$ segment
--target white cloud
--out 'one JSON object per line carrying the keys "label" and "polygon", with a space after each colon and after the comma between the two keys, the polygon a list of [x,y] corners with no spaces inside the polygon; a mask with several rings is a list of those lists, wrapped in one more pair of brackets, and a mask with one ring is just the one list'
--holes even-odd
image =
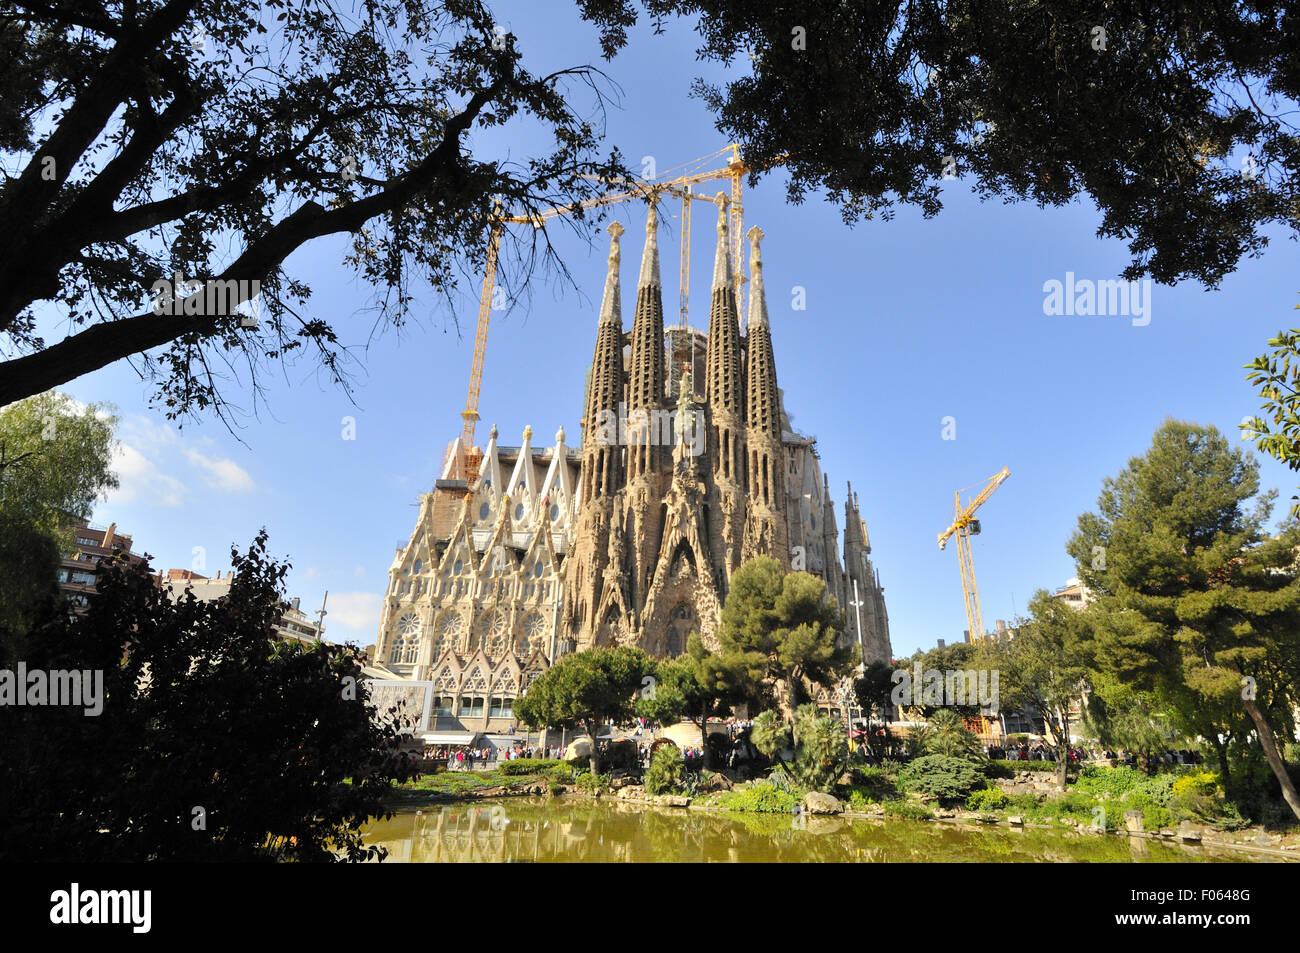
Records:
{"label": "white cloud", "polygon": [[208,486],[214,489],[233,492],[247,492],[255,489],[252,477],[234,461],[228,458],[212,459],[193,449],[186,449],[185,455],[190,464],[206,471],[208,475],[206,479]]}
{"label": "white cloud", "polygon": [[313,579],[319,574],[316,567],[307,567],[304,571],[304,579]]}
{"label": "white cloud", "polygon": [[382,602],[381,594],[365,592],[351,592],[335,593],[331,592],[328,598],[326,623],[327,629],[327,638],[331,637],[328,632],[332,623],[335,627],[344,627],[355,631],[364,638],[372,638],[377,634]]}
{"label": "white cloud", "polygon": [[173,507],[181,505],[188,489],[181,481],[162,473],[147,457],[133,446],[119,442],[114,445],[109,466],[118,476],[120,487],[108,493],[107,501],[115,504],[142,501],[156,506]]}
{"label": "white cloud", "polygon": [[141,451],[151,451],[166,446],[174,445],[179,442],[180,436],[169,424],[141,415],[133,415],[122,422],[119,429],[119,433],[122,439]]}
{"label": "white cloud", "polygon": [[360,577],[365,575],[366,573],[365,567],[361,564],[357,564],[354,568],[354,576]]}

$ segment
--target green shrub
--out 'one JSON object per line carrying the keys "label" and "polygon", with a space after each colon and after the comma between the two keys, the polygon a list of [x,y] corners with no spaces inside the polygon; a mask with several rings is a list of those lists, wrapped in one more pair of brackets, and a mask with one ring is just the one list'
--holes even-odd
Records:
{"label": "green shrub", "polygon": [[721,794],[715,802],[717,806],[728,810],[767,813],[793,813],[801,803],[800,797],[765,781],[753,783],[746,787]]}
{"label": "green shrub", "polygon": [[899,774],[899,785],[902,789],[935,796],[943,802],[952,802],[962,800],[984,780],[979,770],[965,759],[933,755],[928,755],[911,761]]}
{"label": "green shrub", "polygon": [[563,790],[563,786],[559,783],[555,781],[550,781],[548,786],[549,791],[552,796],[559,795]]}
{"label": "green shrub", "polygon": [[1250,826],[1251,820],[1242,813],[1237,803],[1229,801],[1223,805],[1219,816],[1214,825],[1217,829],[1225,831],[1236,831]]}
{"label": "green shrub", "polygon": [[609,778],[602,775],[593,775],[588,771],[583,771],[576,776],[574,783],[580,790],[593,794],[602,794],[608,791]]}
{"label": "green shrub", "polygon": [[847,796],[848,808],[852,810],[861,811],[879,802],[871,789],[861,786],[855,785],[847,788]]}
{"label": "green shrub", "polygon": [[886,816],[900,819],[919,820],[926,820],[933,819],[934,814],[922,805],[914,802],[903,800],[888,801],[884,806],[884,812]]}
{"label": "green shrub", "polygon": [[807,788],[826,793],[830,791],[848,756],[848,746],[844,727],[828,716],[818,714],[818,710],[809,704],[798,708],[795,721],[798,739],[795,758],[791,767],[798,781]]}
{"label": "green shrub", "polygon": [[1056,769],[1056,763],[1048,761],[1026,761],[992,760],[985,763],[985,771],[988,777],[1011,779],[1017,771],[1026,771],[1054,773]]}
{"label": "green shrub", "polygon": [[498,769],[502,775],[509,776],[534,775],[545,773],[558,766],[564,767],[567,772],[568,766],[565,762],[549,759],[516,759],[508,761],[501,762]]}
{"label": "green shrub", "polygon": [[644,788],[647,794],[656,795],[675,792],[681,785],[684,768],[679,749],[674,745],[663,745],[654,754],[644,776]]}
{"label": "green shrub", "polygon": [[1143,824],[1145,830],[1152,831],[1170,828],[1175,825],[1175,818],[1169,809],[1158,805],[1154,805],[1143,810]]}
{"label": "green shrub", "polygon": [[967,797],[967,808],[972,811],[982,812],[987,811],[995,811],[1003,809],[1010,803],[1010,798],[1000,789],[995,787],[976,790]]}
{"label": "green shrub", "polygon": [[1127,767],[1110,768],[1093,765],[1086,765],[1081,770],[1075,784],[1076,789],[1094,796],[1103,794],[1116,798],[1122,798],[1133,789],[1139,787],[1146,778],[1135,769]]}

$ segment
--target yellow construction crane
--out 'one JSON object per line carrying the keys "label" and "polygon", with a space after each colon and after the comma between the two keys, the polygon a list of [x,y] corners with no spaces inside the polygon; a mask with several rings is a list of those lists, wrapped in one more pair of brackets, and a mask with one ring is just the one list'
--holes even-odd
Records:
{"label": "yellow construction crane", "polygon": [[[743,238],[742,177],[751,170],[741,161],[739,145],[733,144],[679,168],[695,168],[726,153],[730,154],[724,166],[643,183],[623,180],[607,183],[623,185],[625,189],[570,205],[553,208],[533,216],[504,216],[498,206],[488,238],[485,269],[466,407],[463,412],[462,449],[467,456],[471,453],[478,416],[477,412],[495,282],[502,227],[507,223],[524,223],[539,228],[549,219],[579,210],[620,203],[636,198],[657,201],[659,193],[666,192],[682,199],[682,217],[679,321],[683,327],[688,323],[687,300],[689,284],[690,235],[690,211],[692,201],[714,201],[703,193],[694,193],[692,186],[709,181],[728,178],[731,186],[730,217],[734,284],[738,311],[744,313],[742,300],[743,266],[742,242]],[[464,479],[472,481],[476,473],[476,462],[467,459]]]}
{"label": "yellow construction crane", "polygon": [[989,479],[977,495],[964,506],[961,500],[961,490],[955,492],[955,517],[953,523],[937,537],[940,550],[944,549],[950,536],[957,535],[959,560],[966,614],[971,640],[976,643],[984,637],[972,557],[970,537],[981,532],[980,521],[973,515],[1009,476],[1009,469],[1004,467],[1000,472]]}

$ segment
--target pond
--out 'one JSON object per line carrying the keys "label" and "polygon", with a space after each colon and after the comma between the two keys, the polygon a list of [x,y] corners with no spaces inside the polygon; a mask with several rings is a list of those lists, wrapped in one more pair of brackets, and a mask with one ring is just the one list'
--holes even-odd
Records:
{"label": "pond", "polygon": [[365,843],[388,848],[387,862],[946,862],[1250,862],[1264,859],[1249,853],[1137,838],[994,826],[974,827],[934,822],[720,812],[653,807],[610,800],[513,798],[404,810],[388,820],[373,820],[365,827]]}

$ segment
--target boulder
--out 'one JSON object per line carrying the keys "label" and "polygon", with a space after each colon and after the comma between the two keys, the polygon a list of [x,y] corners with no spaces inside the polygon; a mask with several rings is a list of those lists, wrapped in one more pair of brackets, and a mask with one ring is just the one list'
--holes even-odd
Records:
{"label": "boulder", "polygon": [[733,786],[732,782],[724,775],[720,774],[714,774],[709,777],[701,784],[699,789],[703,792],[713,792],[728,791],[732,790]]}
{"label": "boulder", "polygon": [[1010,815],[1006,818],[1009,825],[1016,826],[1024,826],[1024,820],[1023,816],[1017,815]]}
{"label": "boulder", "polygon": [[1124,821],[1127,832],[1139,834],[1143,832],[1144,824],[1144,816],[1142,811],[1138,810],[1129,810],[1124,812]]}
{"label": "boulder", "polygon": [[825,815],[842,813],[843,808],[839,801],[833,796],[813,791],[805,795],[803,803],[805,811],[810,814]]}
{"label": "boulder", "polygon": [[690,798],[682,795],[665,795],[660,798],[660,803],[666,806],[688,808],[692,800]]}

